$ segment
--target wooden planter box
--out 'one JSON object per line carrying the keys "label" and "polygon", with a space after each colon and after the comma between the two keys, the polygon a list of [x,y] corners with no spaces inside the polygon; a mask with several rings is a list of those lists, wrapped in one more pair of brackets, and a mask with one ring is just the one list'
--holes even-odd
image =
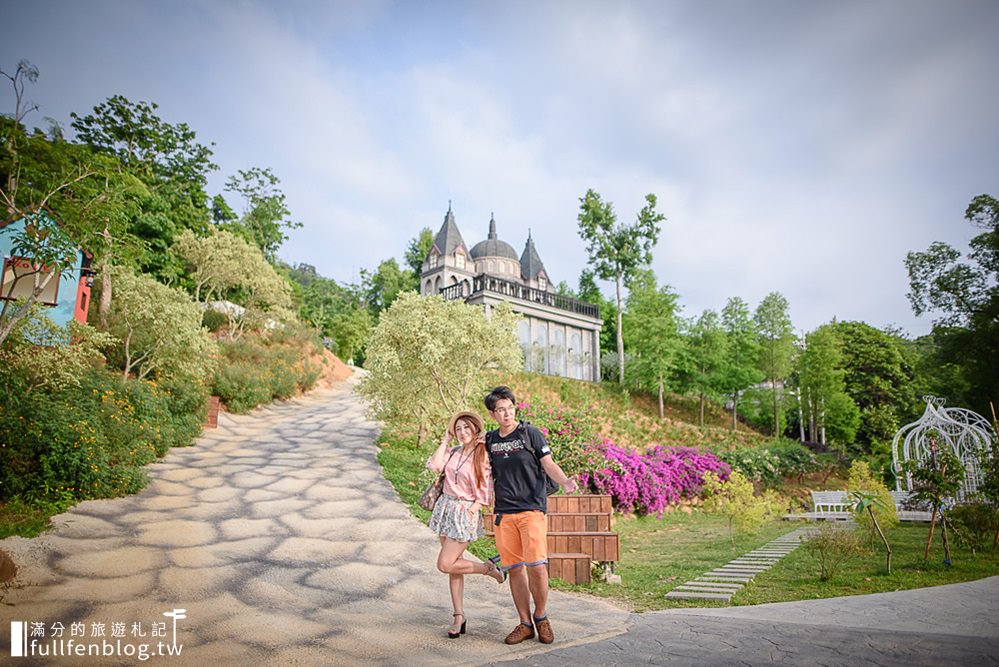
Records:
{"label": "wooden planter box", "polygon": [[591,582],[591,560],[588,554],[566,554],[550,555],[548,563],[549,576],[558,578],[570,584],[582,584]]}

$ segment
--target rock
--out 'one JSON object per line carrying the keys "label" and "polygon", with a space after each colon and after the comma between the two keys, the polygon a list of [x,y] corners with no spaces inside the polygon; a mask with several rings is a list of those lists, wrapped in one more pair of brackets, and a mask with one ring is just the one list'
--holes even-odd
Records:
{"label": "rock", "polygon": [[17,566],[7,552],[0,550],[0,583],[7,583],[13,581],[17,574]]}

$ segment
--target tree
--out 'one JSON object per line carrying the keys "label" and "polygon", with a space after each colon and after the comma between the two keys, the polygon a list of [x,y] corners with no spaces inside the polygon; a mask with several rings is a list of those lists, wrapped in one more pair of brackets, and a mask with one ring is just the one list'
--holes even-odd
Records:
{"label": "tree", "polygon": [[129,268],[113,267],[112,274],[117,286],[110,315],[108,332],[118,340],[117,350],[111,356],[121,369],[123,380],[134,374],[139,378],[166,374],[203,380],[215,357],[215,345],[201,326],[201,310],[181,291],[163,285],[150,276],[133,273]]}
{"label": "tree", "polygon": [[418,444],[432,430],[440,430],[453,412],[475,406],[488,390],[489,372],[512,372],[522,367],[522,358],[516,331],[517,317],[505,303],[495,307],[488,318],[480,307],[468,305],[459,300],[446,301],[439,296],[425,297],[408,292],[400,295],[388,310],[383,313],[368,342],[365,366],[368,372],[359,385],[359,391],[370,403],[374,416],[400,431],[416,433]]}
{"label": "tree", "polygon": [[852,443],[859,423],[859,411],[845,391],[841,344],[833,325],[825,325],[806,335],[798,364],[799,397],[805,422],[808,428],[808,439],[813,442],[827,443],[827,434],[843,447]]}
{"label": "tree", "polygon": [[910,252],[905,260],[910,282],[909,300],[917,317],[935,311],[934,334],[939,343],[942,361],[956,363],[967,380],[968,392],[965,396],[953,397],[985,413],[989,402],[999,395],[999,201],[986,193],[974,198],[965,211],[965,218],[974,226],[984,230],[970,241],[969,261],[962,261],[961,253],[947,244],[935,242],[924,252]]}
{"label": "tree", "polygon": [[740,297],[731,297],[722,311],[722,326],[726,339],[724,356],[720,382],[730,395],[732,403],[732,431],[736,430],[738,418],[738,404],[740,392],[758,383],[762,378],[758,365],[759,350],[749,306]]}
{"label": "tree", "polygon": [[420,231],[417,237],[411,239],[407,247],[404,257],[405,266],[412,272],[416,279],[417,286],[422,269],[422,265],[428,255],[433,244],[434,235],[430,228],[424,227]]}
{"label": "tree", "polygon": [[794,339],[792,324],[788,313],[789,305],[786,299],[779,292],[772,292],[766,296],[756,309],[754,317],[759,343],[760,357],[760,368],[771,385],[774,416],[774,435],[779,437],[781,433],[780,422],[779,393],[778,385],[786,379],[791,370],[791,361]]}
{"label": "tree", "polygon": [[605,298],[596,282],[594,272],[588,269],[583,269],[580,274],[578,285],[578,299],[598,306],[603,325],[600,332],[600,350],[609,350],[616,344],[618,327],[617,326],[615,304],[610,300]]}
{"label": "tree", "polygon": [[589,263],[594,269],[597,276],[605,280],[613,278],[615,282],[617,311],[617,347],[619,367],[619,383],[624,385],[624,341],[622,331],[622,284],[638,269],[651,263],[652,256],[651,251],[657,242],[660,231],[659,223],[665,220],[665,216],[655,211],[657,200],[654,194],[646,194],[646,204],[639,213],[635,225],[618,225],[612,204],[603,202],[597,193],[591,189],[580,199],[579,228],[580,235],[587,244]]}
{"label": "tree", "polygon": [[704,426],[704,416],[707,399],[710,396],[719,394],[726,389],[724,381],[725,336],[717,313],[709,309],[704,311],[689,327],[688,341],[689,368],[688,373],[691,389],[699,397],[699,425]]}
{"label": "tree", "polygon": [[219,231],[199,239],[188,229],[179,238],[172,250],[184,260],[193,280],[196,298],[203,303],[213,298],[232,300],[243,308],[224,307],[228,321],[230,338],[239,338],[248,325],[252,328],[266,325],[268,321],[287,321],[293,319],[291,289],[287,280],[278,274],[273,265],[267,262],[260,250],[243,239],[229,232]]}
{"label": "tree", "polygon": [[629,292],[627,300],[628,348],[637,359],[641,377],[657,391],[658,399],[659,418],[664,419],[664,394],[677,368],[679,351],[683,344],[678,327],[678,296],[667,284],[657,289],[655,277],[650,271],[645,280],[629,282]]}
{"label": "tree", "polygon": [[897,336],[861,322],[836,322],[831,325],[840,342],[844,389],[860,411],[860,421],[855,444],[865,454],[874,454],[885,460],[889,455],[891,440],[902,424],[901,417],[908,416],[916,410],[913,399],[930,391],[919,392],[914,385],[914,370],[905,350],[906,341]]}
{"label": "tree", "polygon": [[377,318],[379,314],[390,307],[401,292],[408,291],[415,291],[415,287],[411,282],[411,277],[407,272],[400,269],[394,258],[381,262],[374,273],[361,269],[361,278],[367,304],[372,318]]}
{"label": "tree", "polygon": [[321,330],[324,336],[330,339],[334,353],[343,360],[356,360],[362,353],[373,325],[373,319],[363,302],[362,289],[354,285],[341,285],[331,279],[318,275],[313,267],[301,264],[291,270],[291,278],[302,286],[302,297],[301,316],[307,322]]}
{"label": "tree", "polygon": [[103,266],[115,246],[130,246],[123,227],[137,195],[142,191],[141,184],[122,173],[116,158],[95,154],[86,147],[69,143],[59,137],[48,137],[39,130],[29,133],[21,123],[26,111],[22,104],[24,80],[37,80],[37,70],[23,60],[14,75],[3,74],[14,83],[17,99],[14,117],[0,116],[0,198],[5,219],[25,219],[27,224],[12,239],[12,255],[27,258],[34,268],[21,278],[35,281],[31,294],[19,303],[4,301],[0,314],[0,342],[4,341],[18,321],[26,317],[31,307],[53,279],[75,264],[81,247],[90,252],[98,266]]}
{"label": "tree", "polygon": [[135,176],[147,189],[137,209],[128,216],[128,231],[144,241],[144,251],[138,262],[143,269],[168,282],[180,278],[178,268],[170,251],[176,236],[184,229],[190,229],[199,234],[207,233],[209,226],[208,198],[205,189],[209,172],[219,168],[211,161],[212,150],[196,141],[196,133],[185,123],[169,124],[157,115],[158,104],[148,102],[132,102],[119,94],[92,108],[92,113],[82,116],[72,113],[72,126],[77,134],[77,139],[95,151],[116,157],[125,171]]}
{"label": "tree", "polygon": [[[239,195],[243,201],[243,215],[236,220],[230,220],[223,223],[223,227],[240,235],[260,249],[267,260],[273,263],[276,259],[276,252],[287,237],[283,230],[303,227],[301,223],[289,219],[290,212],[286,204],[286,197],[278,188],[280,181],[269,168],[254,167],[248,170],[239,170],[237,176],[230,176],[226,183],[225,190]],[[213,209],[213,218],[225,220],[231,213],[231,209],[227,212],[220,202],[215,202]]]}

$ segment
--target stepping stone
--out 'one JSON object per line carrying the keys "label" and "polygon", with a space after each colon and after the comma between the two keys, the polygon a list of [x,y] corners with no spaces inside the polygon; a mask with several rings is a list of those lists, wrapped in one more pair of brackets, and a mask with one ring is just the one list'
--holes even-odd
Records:
{"label": "stepping stone", "polygon": [[721,600],[727,602],[731,600],[731,594],[725,593],[700,592],[698,593],[678,591],[671,591],[664,597],[672,599],[700,599]]}
{"label": "stepping stone", "polygon": [[748,583],[752,581],[753,577],[749,576],[721,575],[710,573],[706,573],[706,574],[698,578],[697,581],[710,581],[733,582]]}
{"label": "stepping stone", "polygon": [[700,587],[678,586],[670,592],[687,593],[708,593],[725,594],[730,596],[737,592],[730,589]]}
{"label": "stepping stone", "polygon": [[734,592],[744,587],[744,585],[740,583],[710,582],[691,581],[676,588],[684,588],[688,589],[693,588],[715,589],[728,590]]}
{"label": "stepping stone", "polygon": [[727,565],[717,569],[714,571],[721,572],[742,573],[753,574],[763,572],[770,569],[766,567],[734,566]]}

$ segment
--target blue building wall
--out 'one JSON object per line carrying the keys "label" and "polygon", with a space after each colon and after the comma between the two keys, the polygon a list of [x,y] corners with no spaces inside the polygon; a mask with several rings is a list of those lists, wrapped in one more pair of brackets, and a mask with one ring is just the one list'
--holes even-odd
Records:
{"label": "blue building wall", "polygon": [[[74,266],[65,268],[60,274],[56,305],[46,307],[45,313],[58,325],[64,326],[73,319],[78,293],[79,282],[85,254],[79,250]],[[22,218],[13,221],[0,228],[0,256],[5,260],[12,255],[14,237],[23,233],[26,221]]]}

